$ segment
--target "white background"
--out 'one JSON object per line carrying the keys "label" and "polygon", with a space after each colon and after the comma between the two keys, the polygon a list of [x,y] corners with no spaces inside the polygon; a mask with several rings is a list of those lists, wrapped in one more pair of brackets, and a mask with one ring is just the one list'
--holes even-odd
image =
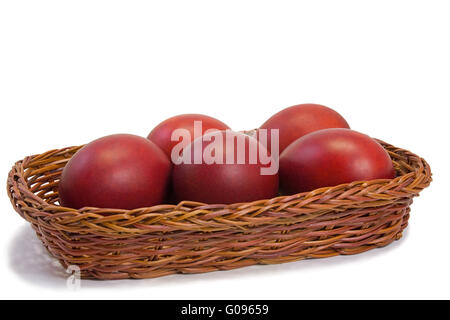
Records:
{"label": "white background", "polygon": [[26,156],[65,146],[82,144],[108,134],[124,132],[146,136],[155,125],[170,116],[182,113],[203,113],[219,118],[236,130],[256,128],[277,111],[294,104],[312,102],[328,105],[342,114],[353,128],[419,154],[430,163],[434,176],[433,184],[413,203],[410,225],[403,239],[385,248],[354,256],[305,261],[273,266],[256,266],[238,270],[197,275],[177,275],[151,280],[100,282],[83,280],[80,291],[71,291],[66,288],[64,274],[45,253],[28,224],[15,213],[4,190],[1,196],[0,261],[0,298],[132,298],[167,299],[174,298],[263,299],[334,298],[450,298],[449,199],[448,142],[450,95],[450,7],[448,1],[232,1],[80,1],[1,1],[0,10],[0,90],[1,170],[4,181],[14,162]]}

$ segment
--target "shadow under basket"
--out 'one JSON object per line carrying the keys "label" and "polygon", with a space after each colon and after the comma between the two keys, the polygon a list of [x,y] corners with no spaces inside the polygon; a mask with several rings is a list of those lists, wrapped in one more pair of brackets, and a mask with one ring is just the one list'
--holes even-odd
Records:
{"label": "shadow under basket", "polygon": [[58,183],[62,169],[71,157],[81,146],[49,151],[42,154],[28,157],[16,163],[8,175],[7,190],[14,209],[26,220],[31,223],[38,236],[51,255],[58,259],[65,268],[75,265],[80,268],[82,279],[106,279],[151,278],[177,273],[199,273],[220,270],[228,270],[256,264],[277,264],[309,258],[319,258],[360,253],[375,248],[384,246],[401,237],[403,229],[407,226],[412,199],[431,183],[430,167],[425,160],[410,152],[379,141],[390,154],[397,173],[396,179],[363,181],[318,189],[310,192],[245,203],[226,205],[208,205],[196,202],[184,201],[176,205],[160,205],[132,210],[105,209],[88,207],[77,210],[58,205]]}

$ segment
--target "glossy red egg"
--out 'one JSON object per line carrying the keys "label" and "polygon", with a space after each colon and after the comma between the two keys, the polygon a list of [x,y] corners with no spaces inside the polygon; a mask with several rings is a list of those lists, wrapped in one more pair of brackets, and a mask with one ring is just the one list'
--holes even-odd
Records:
{"label": "glossy red egg", "polygon": [[[332,109],[322,105],[316,104],[301,104],[299,105],[291,106],[275,114],[264,123],[259,129],[279,129],[279,151],[280,153],[293,142],[299,138],[309,133],[320,130],[330,128],[349,128],[349,126],[345,119],[338,113]],[[268,135],[267,144],[267,148],[270,149],[271,143],[270,135]]]}
{"label": "glossy red egg", "polygon": [[[171,160],[172,149],[181,142],[179,150],[180,150],[188,145],[196,138],[200,137],[208,130],[225,130],[230,128],[226,124],[214,118],[205,115],[197,114],[182,114],[170,118],[164,121],[154,128],[149,134],[147,138],[161,148]],[[172,139],[172,135],[176,129],[185,129],[189,134],[189,139],[182,139],[178,136],[176,140]],[[201,121],[201,128],[195,132],[195,121]]]}
{"label": "glossy red egg", "polygon": [[[249,155],[255,150],[259,150],[267,155],[265,148],[254,139],[244,134],[228,130],[208,134],[196,140],[184,149],[183,156],[184,162],[173,166],[173,191],[177,201],[188,200],[212,204],[227,204],[272,198],[278,194],[278,164],[274,164],[270,157],[266,159],[257,155],[256,158]],[[227,136],[232,142],[227,144]],[[196,148],[202,152],[195,153]],[[196,164],[196,154],[198,155]],[[263,168],[268,170],[264,172]]]}
{"label": "glossy red egg", "polygon": [[379,143],[367,135],[348,129],[324,129],[301,137],[284,150],[280,157],[280,182],[283,193],[290,194],[313,190],[321,187],[332,186],[355,181],[362,181],[376,179],[390,179],[395,177],[395,172],[392,161],[387,152]]}
{"label": "glossy red egg", "polygon": [[59,184],[59,191],[60,203],[64,206],[78,209],[86,206],[93,207],[127,209],[132,209],[156,205],[164,202],[171,173],[171,163],[162,150],[152,142],[142,137],[126,134],[115,134],[98,139],[84,146],[72,157],[63,170]]}

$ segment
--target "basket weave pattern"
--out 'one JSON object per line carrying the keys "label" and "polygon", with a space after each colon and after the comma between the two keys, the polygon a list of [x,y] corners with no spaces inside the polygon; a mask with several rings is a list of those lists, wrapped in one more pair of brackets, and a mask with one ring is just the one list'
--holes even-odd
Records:
{"label": "basket weave pattern", "polygon": [[82,278],[109,279],[140,278],[151,278],[177,273],[196,273],[232,269],[257,264],[273,264],[306,259],[355,254],[386,245],[402,237],[402,230],[407,226],[412,198],[431,183],[430,168],[426,161],[412,153],[380,141],[392,158],[397,174],[397,178],[357,182],[318,189],[311,192],[240,204],[224,205],[210,205],[186,201],[173,205],[161,205],[133,210],[86,208],[78,210],[63,207],[58,204],[58,182],[62,169],[71,157],[82,146],[54,150],[38,155],[28,157],[16,163],[8,175],[7,191],[15,210],[25,219],[31,223],[38,236],[50,253],[60,261],[63,266],[76,265],[80,267]]}

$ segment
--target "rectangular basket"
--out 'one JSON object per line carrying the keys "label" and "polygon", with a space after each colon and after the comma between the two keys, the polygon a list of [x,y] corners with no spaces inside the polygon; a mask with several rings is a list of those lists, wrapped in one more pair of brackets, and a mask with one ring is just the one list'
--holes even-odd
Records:
{"label": "rectangular basket", "polygon": [[175,205],[162,205],[132,210],[103,209],[86,207],[79,210],[63,207],[58,204],[58,182],[62,169],[71,157],[81,146],[49,151],[45,153],[28,157],[14,165],[8,176],[7,191],[15,210],[26,220],[31,223],[38,236],[51,255],[58,259],[65,268],[74,265],[80,267],[82,278],[108,279],[149,278],[178,273],[199,273],[220,270],[227,270],[257,264],[276,264],[310,258],[319,258],[360,253],[378,247],[384,246],[401,237],[402,231],[407,225],[412,198],[431,183],[430,168],[426,161],[410,152],[379,141],[389,153],[393,161],[397,174],[395,179],[363,181],[318,189],[310,192],[245,203],[228,205],[210,205],[185,201]]}

